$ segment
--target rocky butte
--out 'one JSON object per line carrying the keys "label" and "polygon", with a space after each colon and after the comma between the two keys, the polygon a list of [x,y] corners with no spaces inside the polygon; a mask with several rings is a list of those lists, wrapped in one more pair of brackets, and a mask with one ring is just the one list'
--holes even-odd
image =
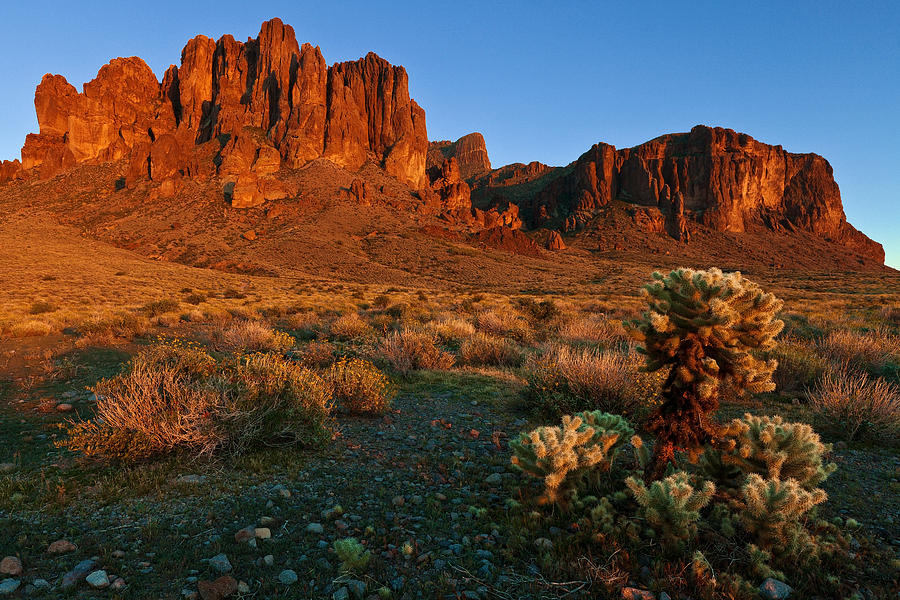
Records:
{"label": "rocky butte", "polygon": [[[34,94],[40,133],[27,135],[20,160],[0,163],[0,183],[49,178],[82,165],[117,161],[123,172],[118,186],[152,185],[159,197],[176,197],[182,177],[205,181],[235,208],[249,208],[296,195],[276,174],[323,158],[353,173],[370,161],[404,184],[430,210],[455,226],[497,231],[485,237],[529,245],[518,228],[538,229],[534,236],[546,249],[563,250],[566,245],[559,233],[575,235],[598,225],[595,217],[609,206],[622,205],[644,210],[643,228],[688,243],[698,227],[726,233],[755,229],[808,232],[872,261],[884,262],[884,248],[848,224],[830,164],[817,154],[795,154],[728,129],[697,126],[688,133],[668,134],[625,150],[599,142],[567,167],[554,168],[537,162],[492,168],[482,134],[472,133],[456,141],[428,142],[424,110],[409,96],[407,72],[372,53],[356,61],[327,65],[318,47],[298,43],[291,27],[274,18],[262,24],[258,37],[241,43],[228,34],[216,40],[200,35],[187,42],[179,66],[169,66],[160,82],[140,57],[118,58],[105,65],[80,93],[62,75],[44,75]],[[343,196],[362,205],[373,201],[373,186],[359,178]]]}

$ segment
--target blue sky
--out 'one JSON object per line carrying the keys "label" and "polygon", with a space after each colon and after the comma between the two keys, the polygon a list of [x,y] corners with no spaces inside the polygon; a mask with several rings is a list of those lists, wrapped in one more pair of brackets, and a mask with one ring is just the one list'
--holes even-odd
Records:
{"label": "blue sky", "polygon": [[61,73],[78,88],[112,57],[137,55],[145,59],[160,78],[167,65],[179,62],[181,47],[193,35],[256,37],[261,22],[276,15],[294,27],[299,41],[319,45],[328,63],[358,58],[371,50],[409,70],[411,94],[425,108],[430,139],[455,139],[473,130],[484,133],[493,165],[537,160],[554,165],[567,164],[599,140],[625,148],[668,132],[686,131],[698,123],[729,127],[795,152],[817,152],[832,163],[850,222],[886,246],[889,264],[900,269],[900,2],[757,2],[393,2],[190,2],[72,2],[36,0],[4,4],[0,11],[0,30],[6,51],[0,69],[4,89],[0,127],[0,158],[17,158],[26,133],[38,130],[33,108],[33,90],[45,72]]}

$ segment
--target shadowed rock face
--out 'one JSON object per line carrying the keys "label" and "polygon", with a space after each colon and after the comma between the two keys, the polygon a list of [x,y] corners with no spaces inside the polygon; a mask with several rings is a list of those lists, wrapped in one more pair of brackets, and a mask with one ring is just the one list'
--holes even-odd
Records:
{"label": "shadowed rock face", "polygon": [[689,237],[687,221],[698,222],[718,231],[741,232],[756,224],[778,231],[805,230],[828,240],[840,243],[865,256],[884,262],[884,249],[847,223],[839,192],[830,164],[817,154],[794,154],[729,129],[696,126],[690,133],[665,135],[633,148],[619,150],[608,144],[598,143],[540,189],[523,206],[533,226],[552,226],[570,232],[584,227],[601,208],[616,200],[659,209],[668,216],[669,230],[673,237],[685,240]]}
{"label": "shadowed rock face", "polygon": [[491,165],[482,133],[475,132],[462,137],[454,142],[444,141],[432,142],[428,151],[428,157],[427,168],[439,167],[445,159],[455,158],[459,166],[461,178],[468,181],[491,172]]}
{"label": "shadowed rock face", "polygon": [[[292,28],[276,19],[263,23],[259,36],[242,43],[227,35],[216,41],[202,35],[190,40],[183,50],[180,66],[170,66],[160,83],[147,65],[137,57],[113,59],[80,94],[60,75],[45,75],[34,96],[41,133],[29,135],[22,153],[22,169],[46,178],[82,162],[100,162],[130,156],[129,179],[168,177],[210,171],[192,166],[193,146],[209,143],[223,146],[215,159],[225,161],[233,149],[242,155],[229,163],[251,166],[262,158],[270,172],[274,155],[278,156],[277,167],[295,168],[323,155],[338,164],[356,170],[371,156],[389,172],[416,189],[426,183],[425,164],[428,143],[424,112],[409,96],[407,74],[402,67],[393,66],[371,53],[361,60],[327,66],[318,47],[298,45]],[[156,168],[152,163],[162,155],[156,144],[165,144],[165,165]]]}

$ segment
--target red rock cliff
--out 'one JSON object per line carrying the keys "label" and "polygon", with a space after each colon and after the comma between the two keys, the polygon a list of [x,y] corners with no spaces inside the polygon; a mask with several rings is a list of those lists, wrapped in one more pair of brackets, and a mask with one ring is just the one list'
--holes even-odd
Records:
{"label": "red rock cliff", "polygon": [[741,232],[755,224],[778,230],[803,230],[842,244],[863,255],[884,262],[884,249],[846,222],[839,189],[828,161],[815,154],[795,154],[757,141],[747,135],[728,129],[697,126],[690,133],[665,135],[633,148],[619,150],[608,144],[598,143],[536,193],[526,207],[534,226],[555,226],[568,230],[581,228],[600,209],[616,199],[639,205],[655,207],[678,220],[682,216],[720,231]]}
{"label": "red rock cliff", "polygon": [[[80,93],[60,75],[45,75],[34,96],[41,133],[29,135],[22,151],[22,170],[46,178],[80,163],[114,160],[130,155],[130,178],[212,174],[219,166],[201,164],[203,159],[230,162],[232,173],[254,165],[263,157],[269,171],[282,165],[293,169],[321,156],[354,170],[372,157],[390,173],[417,189],[426,183],[425,164],[428,145],[424,111],[409,97],[407,72],[371,53],[361,60],[327,66],[318,46],[298,45],[293,29],[276,18],[263,24],[258,37],[240,43],[228,34],[217,41],[198,35],[183,48],[180,66],[170,66],[161,83],[139,57],[113,59]],[[221,152],[197,152],[195,147],[209,142],[222,144]]]}

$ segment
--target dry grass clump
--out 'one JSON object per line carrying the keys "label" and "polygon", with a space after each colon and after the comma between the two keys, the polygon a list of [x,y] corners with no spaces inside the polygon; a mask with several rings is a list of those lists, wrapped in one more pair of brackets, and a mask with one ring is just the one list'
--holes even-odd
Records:
{"label": "dry grass clump", "polygon": [[53,303],[46,301],[35,301],[29,309],[29,314],[35,315],[49,313],[57,311],[58,309]]}
{"label": "dry grass clump", "polygon": [[430,333],[406,328],[400,331],[394,332],[383,339],[378,349],[381,356],[396,370],[402,373],[417,369],[450,369],[455,361],[453,356],[439,348],[437,337]]}
{"label": "dry grass clump", "polygon": [[305,365],[312,367],[325,367],[330,365],[334,360],[337,349],[332,343],[325,340],[312,340],[293,352],[292,357]]}
{"label": "dry grass clump", "polygon": [[827,372],[818,383],[809,398],[809,405],[813,409],[820,428],[842,437],[847,440],[866,439],[874,442],[896,445],[900,439],[900,387],[880,378],[870,377],[866,372],[843,369]]}
{"label": "dry grass clump", "polygon": [[371,336],[375,333],[370,325],[360,317],[358,313],[348,313],[340,317],[331,324],[331,335],[338,339],[347,340],[354,340]]}
{"label": "dry grass clump", "polygon": [[496,336],[507,337],[511,337],[521,341],[526,341],[531,338],[532,332],[531,327],[528,320],[510,308],[506,309],[494,310],[488,310],[478,313],[475,318],[477,329]]}
{"label": "dry grass clump", "polygon": [[289,334],[274,330],[264,322],[256,321],[246,321],[242,320],[233,323],[224,329],[214,332],[214,339],[216,347],[221,350],[237,353],[273,352],[285,352],[293,346],[294,340]]}
{"label": "dry grass clump", "polygon": [[377,414],[385,412],[389,407],[394,393],[389,380],[376,366],[367,360],[356,358],[341,358],[337,363],[333,364],[326,374],[326,379],[330,387],[334,399],[344,411],[352,413],[366,413]]}
{"label": "dry grass clump", "polygon": [[877,372],[881,371],[892,363],[900,362],[900,337],[892,334],[884,329],[879,329],[861,332],[844,329],[840,329],[829,333],[820,344],[820,350],[826,357],[835,362],[855,367]]}
{"label": "dry grass clump", "polygon": [[12,324],[9,329],[11,335],[16,338],[50,335],[54,330],[52,325],[44,321],[33,319],[28,319]]}
{"label": "dry grass clump", "polygon": [[331,403],[329,387],[314,372],[272,355],[253,355],[220,363],[197,347],[183,345],[177,342],[152,346],[134,358],[125,372],[111,379],[102,380],[94,389],[98,399],[96,416],[92,420],[68,424],[69,437],[57,445],[92,457],[114,460],[138,460],[182,450],[197,454],[209,454],[217,451],[240,452],[252,446],[288,443],[310,443],[324,439]]}
{"label": "dry grass clump", "polygon": [[616,353],[607,352],[601,353],[587,349],[575,350],[565,346],[551,346],[544,354],[529,356],[525,363],[526,395],[533,405],[544,414],[555,417],[585,410],[600,410],[611,413],[631,416],[636,413],[643,395],[635,393],[637,361]]}
{"label": "dry grass clump", "polygon": [[565,342],[573,344],[601,344],[607,347],[628,341],[620,320],[608,320],[603,315],[591,314],[578,317],[566,322],[560,326],[558,334],[559,339]]}
{"label": "dry grass clump", "polygon": [[93,342],[115,338],[121,338],[130,339],[136,336],[146,334],[149,330],[149,322],[147,318],[130,312],[118,312],[113,314],[99,315],[86,320],[77,326],[77,330],[82,339]]}
{"label": "dry grass clump", "polygon": [[439,337],[442,342],[447,343],[459,343],[472,336],[475,332],[475,327],[465,319],[448,313],[441,313],[435,320],[429,321],[426,325],[426,329]]}
{"label": "dry grass clump", "polygon": [[776,390],[787,393],[801,393],[815,384],[829,368],[828,361],[819,354],[815,345],[811,342],[800,339],[782,339],[776,347],[766,353],[766,358],[776,359],[778,366],[773,375],[773,380],[776,385]]}
{"label": "dry grass clump", "polygon": [[478,332],[464,340],[460,347],[460,357],[465,364],[476,366],[519,366],[523,360],[523,353],[520,347],[510,340],[482,332]]}
{"label": "dry grass clump", "polygon": [[143,305],[140,310],[150,317],[155,317],[168,312],[173,312],[179,309],[180,305],[180,302],[176,300],[168,298],[149,302]]}

